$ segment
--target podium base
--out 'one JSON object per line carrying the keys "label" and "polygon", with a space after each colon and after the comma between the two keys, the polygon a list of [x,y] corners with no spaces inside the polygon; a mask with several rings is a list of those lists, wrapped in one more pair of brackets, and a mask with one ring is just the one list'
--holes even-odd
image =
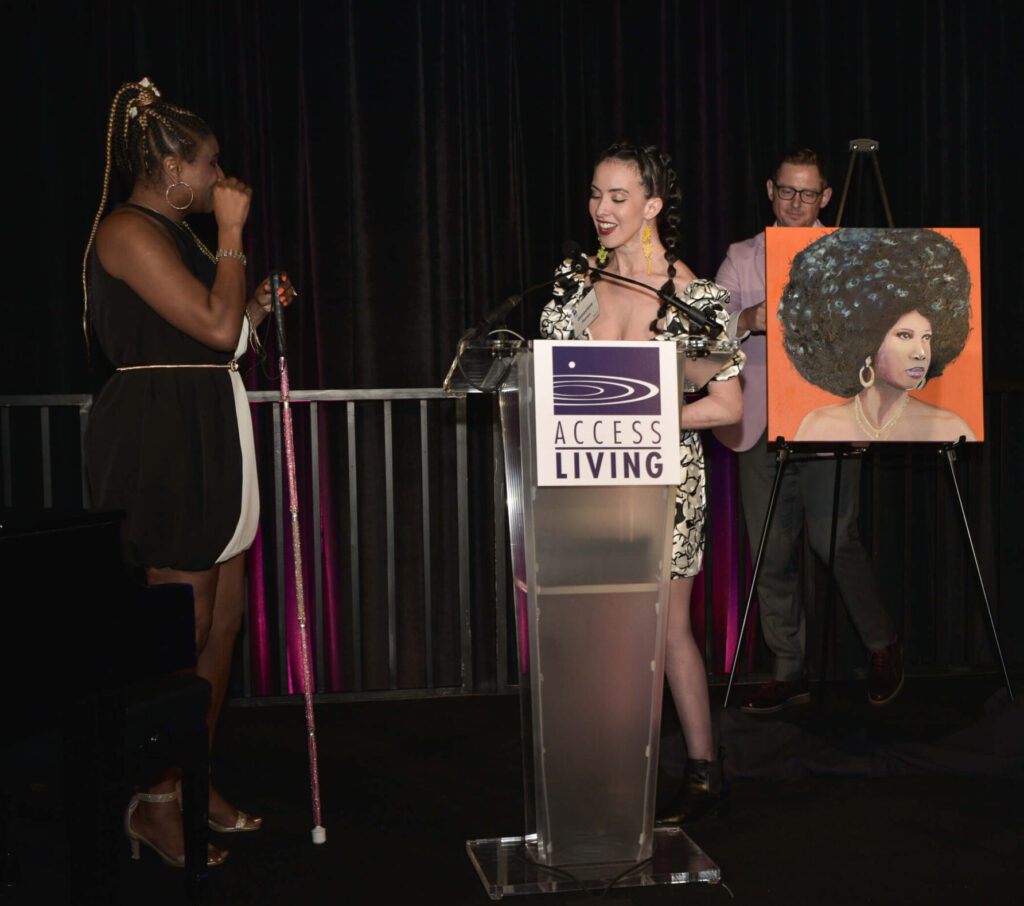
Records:
{"label": "podium base", "polygon": [[467,852],[490,898],[496,900],[504,896],[579,891],[601,892],[605,889],[692,883],[718,883],[722,877],[719,867],[678,827],[655,828],[652,859],[634,867],[627,863],[604,863],[563,866],[546,866],[537,862],[536,835],[472,840],[466,842]]}

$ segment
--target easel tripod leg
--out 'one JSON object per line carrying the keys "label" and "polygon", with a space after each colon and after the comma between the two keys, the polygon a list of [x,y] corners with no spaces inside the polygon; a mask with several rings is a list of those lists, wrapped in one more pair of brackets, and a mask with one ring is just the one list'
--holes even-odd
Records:
{"label": "easel tripod leg", "polygon": [[748,593],[731,665],[723,707],[728,708],[739,659],[753,598],[756,592],[757,582],[767,538],[783,472],[789,456],[789,448],[780,438],[776,458],[776,471],[753,569]]}
{"label": "easel tripod leg", "polygon": [[844,452],[841,448],[837,448],[834,454],[835,467],[828,562],[828,576],[826,593],[822,610],[819,644],[819,676],[817,698],[817,704],[819,708],[823,707],[825,686],[828,663],[828,638],[835,593],[835,563],[837,536],[837,526],[840,501],[841,475]]}
{"label": "easel tripod leg", "polygon": [[1001,648],[997,630],[985,586],[980,565],[972,537],[954,466],[955,458],[955,444],[945,445],[942,451],[946,459],[948,466],[967,539],[968,545],[974,565],[996,652],[1004,677],[1010,701],[1014,701],[1014,695],[1008,671]]}

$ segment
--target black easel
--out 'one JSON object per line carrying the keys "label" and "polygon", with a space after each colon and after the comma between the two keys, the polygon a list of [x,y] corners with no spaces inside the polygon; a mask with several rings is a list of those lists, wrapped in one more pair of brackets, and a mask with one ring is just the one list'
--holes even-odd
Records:
{"label": "black easel", "polygon": [[880,145],[876,140],[865,138],[851,140],[849,144],[850,159],[838,208],[835,226],[840,228],[855,164],[859,159],[858,155],[869,155],[872,162],[884,209],[888,226],[893,229],[894,224],[891,210],[883,182],[877,154]]}
{"label": "black easel", "polygon": [[[826,603],[821,622],[819,661],[818,705],[821,705],[826,673],[829,618],[835,590],[834,564],[842,459],[846,456],[863,454],[864,448],[836,447],[831,454],[836,459],[830,539]],[[791,458],[791,448],[782,437],[776,439],[777,446],[776,473],[755,561],[746,603],[730,670],[723,708],[728,707],[742,645],[765,545],[784,468]],[[989,623],[995,648],[1005,680],[1010,702],[1014,701],[1013,691],[969,526],[954,468],[956,447],[967,440],[962,436],[958,441],[941,445],[939,452],[947,461]],[[875,139],[862,138],[849,141],[850,159],[836,218],[836,228],[840,226],[855,164],[861,155],[869,155],[872,162],[888,225],[892,229],[894,224],[877,157],[879,144]],[[805,459],[819,458],[813,455],[800,458]]]}
{"label": "black easel", "polygon": [[949,467],[949,471],[966,535],[967,542],[975,569],[996,652],[1004,676],[1010,702],[1014,702],[1014,695],[1007,667],[1003,655],[993,615],[988,598],[980,565],[973,541],[954,466],[956,459],[956,448],[967,440],[962,435],[958,441],[941,445],[938,453],[945,458]]}
{"label": "black easel", "polygon": [[[776,470],[763,528],[761,533],[747,597],[730,671],[723,707],[728,707],[748,618],[756,588],[766,542],[784,469],[790,461],[819,461],[830,456],[835,459],[836,468],[833,486],[833,503],[828,562],[828,582],[825,600],[831,604],[835,593],[835,554],[837,530],[837,520],[841,483],[842,463],[844,458],[862,455],[864,448],[841,445],[828,452],[793,455],[793,447],[781,436],[776,439]],[[823,611],[819,648],[820,676],[819,689],[823,688],[827,664],[827,636],[831,607],[826,606]]]}
{"label": "black easel", "polygon": [[[776,472],[750,581],[750,585],[731,666],[723,707],[728,707],[748,618],[756,590],[764,549],[784,469],[788,462],[818,460],[824,455],[816,454],[794,456],[789,442],[777,437]],[[834,565],[842,463],[845,457],[861,455],[865,448],[836,447],[830,454],[835,458],[836,466],[833,494],[833,512],[829,547],[828,582],[819,640],[819,706],[821,702],[820,691],[824,688],[827,666],[827,643],[830,615],[834,601],[835,587]],[[1015,700],[1012,685],[1000,644],[999,637],[954,467],[957,447],[966,441],[962,436],[958,441],[943,443],[937,452],[946,459],[973,564],[977,578],[993,642],[1011,702]]]}

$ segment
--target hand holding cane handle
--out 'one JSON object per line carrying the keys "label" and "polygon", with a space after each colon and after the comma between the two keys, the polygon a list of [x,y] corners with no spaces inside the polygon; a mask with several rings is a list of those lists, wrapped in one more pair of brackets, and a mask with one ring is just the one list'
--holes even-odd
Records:
{"label": "hand holding cane handle", "polygon": [[283,309],[286,302],[286,290],[283,281],[287,279],[286,275],[280,270],[275,270],[269,275],[271,290],[271,301],[275,320],[278,344],[278,354],[282,357],[287,356]]}

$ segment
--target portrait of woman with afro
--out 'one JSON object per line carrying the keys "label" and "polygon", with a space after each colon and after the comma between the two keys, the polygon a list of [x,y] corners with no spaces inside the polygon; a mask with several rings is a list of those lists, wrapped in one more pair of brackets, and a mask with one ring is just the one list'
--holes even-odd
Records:
{"label": "portrait of woman with afro", "polygon": [[970,274],[960,250],[952,240],[930,229],[839,229],[819,238],[794,256],[777,314],[783,330],[783,349],[796,370],[806,381],[847,401],[812,409],[803,419],[793,439],[799,441],[948,441],[977,439],[967,422],[954,412],[910,396],[940,375],[964,350],[970,331]]}

